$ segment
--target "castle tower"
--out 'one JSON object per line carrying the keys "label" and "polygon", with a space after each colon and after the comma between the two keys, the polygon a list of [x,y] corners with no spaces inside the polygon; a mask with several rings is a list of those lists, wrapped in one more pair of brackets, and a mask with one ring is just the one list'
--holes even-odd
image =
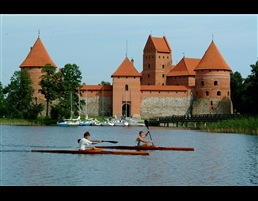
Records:
{"label": "castle tower", "polygon": [[139,117],[140,115],[140,83],[141,75],[136,69],[133,64],[133,60],[131,61],[126,57],[122,63],[118,68],[111,76],[113,79],[113,94],[112,113],[114,117],[115,115],[119,117],[123,115],[130,116]]}
{"label": "castle tower", "polygon": [[37,91],[40,89],[39,81],[40,83],[40,76],[42,75],[41,71],[43,66],[44,67],[47,64],[49,64],[55,67],[56,67],[55,63],[53,62],[43,44],[40,38],[38,37],[36,41],[33,46],[33,47],[30,48],[30,51],[25,59],[21,64],[19,67],[22,69],[20,70],[26,70],[29,72],[32,82],[32,86],[34,90],[34,95],[32,96],[39,98],[44,98],[44,95],[43,95]]}
{"label": "castle tower", "polygon": [[201,60],[195,69],[196,75],[196,83],[195,98],[205,100],[202,104],[203,108],[201,113],[217,113],[221,114],[230,113],[232,109],[230,97],[230,75],[231,69],[225,61],[218,49],[213,41],[212,41]]}
{"label": "castle tower", "polygon": [[167,40],[165,36],[162,38],[152,37],[152,35],[149,35],[149,37],[143,51],[143,67],[141,84],[144,85],[166,85],[166,76],[170,71],[172,67],[172,51]]}

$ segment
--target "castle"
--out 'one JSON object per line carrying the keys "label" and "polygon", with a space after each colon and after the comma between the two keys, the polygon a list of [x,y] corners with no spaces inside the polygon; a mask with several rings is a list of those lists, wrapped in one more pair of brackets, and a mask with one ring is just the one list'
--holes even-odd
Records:
{"label": "castle", "polygon": [[[218,49],[213,40],[208,47],[202,58],[187,58],[183,57],[176,65],[172,65],[172,51],[168,42],[165,36],[161,38],[150,35],[143,50],[143,68],[142,72],[138,72],[134,65],[134,61],[130,60],[126,57],[116,71],[111,74],[112,81],[112,85],[89,85],[84,82],[81,88],[82,95],[81,99],[85,99],[86,105],[81,114],[86,114],[96,116],[106,115],[119,117],[123,115],[128,117],[143,118],[148,118],[156,116],[186,115],[201,114],[231,114],[233,110],[232,103],[230,97],[230,75],[231,69],[227,64]],[[39,36],[25,59],[20,66],[21,70],[28,70],[33,82],[32,87],[35,89],[34,96],[38,102],[44,102],[44,96],[38,92],[42,66],[48,64],[57,67],[50,57]]]}

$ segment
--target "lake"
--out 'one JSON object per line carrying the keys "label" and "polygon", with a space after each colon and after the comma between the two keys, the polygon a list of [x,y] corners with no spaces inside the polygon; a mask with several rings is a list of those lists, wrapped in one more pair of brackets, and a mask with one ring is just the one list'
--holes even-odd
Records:
{"label": "lake", "polygon": [[192,147],[195,151],[149,151],[150,155],[146,156],[142,155],[90,155],[47,153],[30,152],[33,149],[74,149],[78,148],[77,139],[83,137],[84,131],[89,131],[91,134],[90,140],[102,140],[119,141],[115,144],[105,142],[98,145],[134,145],[137,136],[140,130],[147,132],[146,127],[125,127],[87,126],[69,127],[47,126],[26,126],[0,125],[1,142],[0,159],[0,185],[3,186],[258,186],[258,136],[247,135],[243,134],[211,133],[188,129],[172,127],[150,127],[151,136],[155,145],[160,146],[185,147]]}

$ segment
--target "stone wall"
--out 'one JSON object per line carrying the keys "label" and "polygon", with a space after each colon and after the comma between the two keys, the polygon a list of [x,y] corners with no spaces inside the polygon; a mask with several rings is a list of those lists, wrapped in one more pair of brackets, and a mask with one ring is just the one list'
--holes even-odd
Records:
{"label": "stone wall", "polygon": [[[231,114],[233,113],[233,108],[231,100],[229,98],[217,99],[211,98],[213,99],[206,99],[202,98],[204,99],[195,99],[193,103],[193,107],[192,114]],[[211,104],[212,101],[212,106]]]}
{"label": "stone wall", "polygon": [[168,98],[153,97],[149,98],[144,98],[141,103],[141,114],[140,114],[142,118],[146,118],[158,116],[162,116],[181,115],[185,115],[188,110],[190,106],[190,99],[188,98]]}

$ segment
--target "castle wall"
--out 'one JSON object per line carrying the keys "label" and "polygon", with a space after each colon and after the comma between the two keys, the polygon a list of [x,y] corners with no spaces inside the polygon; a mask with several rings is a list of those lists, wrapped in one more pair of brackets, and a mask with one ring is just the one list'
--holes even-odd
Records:
{"label": "castle wall", "polygon": [[198,98],[200,99],[195,99],[193,103],[193,107],[192,114],[232,114],[233,112],[233,108],[232,101],[228,98],[218,99],[212,98],[206,99],[208,98]]}
{"label": "castle wall", "polygon": [[146,97],[142,100],[141,105],[141,112],[140,116],[146,118],[158,116],[162,116],[181,115],[185,115],[188,110],[190,106],[189,98],[182,98],[176,97],[178,98],[166,97]]}

